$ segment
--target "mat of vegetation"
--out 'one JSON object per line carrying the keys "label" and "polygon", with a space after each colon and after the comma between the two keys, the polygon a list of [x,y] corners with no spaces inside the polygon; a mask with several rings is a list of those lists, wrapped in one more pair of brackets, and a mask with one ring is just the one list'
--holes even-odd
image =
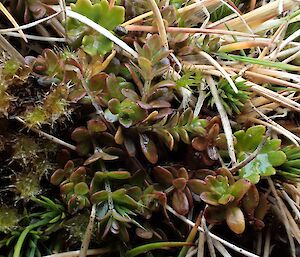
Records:
{"label": "mat of vegetation", "polygon": [[0,257],[83,257],[88,256],[127,257],[141,256],[148,257],[204,257],[229,256],[267,257],[300,256],[300,124],[300,0],[19,0],[18,0],[0,0]]}

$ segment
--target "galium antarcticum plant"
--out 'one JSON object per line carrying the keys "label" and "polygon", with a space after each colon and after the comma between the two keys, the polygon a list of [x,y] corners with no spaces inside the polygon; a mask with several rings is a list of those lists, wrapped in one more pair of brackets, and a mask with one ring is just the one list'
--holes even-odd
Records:
{"label": "galium antarcticum plant", "polygon": [[[86,17],[105,28],[108,30],[112,31],[120,24],[124,21],[125,9],[121,6],[109,6],[109,2],[106,0],[102,0],[97,2],[93,4],[90,0],[78,0],[75,4],[71,4],[71,10],[85,16]],[[67,27],[68,35],[71,39],[74,46],[82,45],[85,52],[92,56],[100,54],[99,55],[103,56],[107,53],[111,51],[113,47],[113,42],[112,42],[104,36],[94,31],[94,30],[78,21],[72,18],[67,20]]]}
{"label": "galium antarcticum plant", "polygon": [[[267,139],[265,144],[255,158],[248,164],[244,167],[240,169],[239,173],[239,177],[247,179],[254,184],[258,183],[261,177],[266,176],[270,176],[276,174],[276,170],[275,168],[285,163],[286,157],[284,152],[280,150],[281,143],[281,139]],[[235,147],[238,154],[238,159],[241,161],[245,159],[251,153],[256,149],[263,139],[266,130],[264,126],[254,126],[245,131],[238,131],[234,134],[237,140]]]}

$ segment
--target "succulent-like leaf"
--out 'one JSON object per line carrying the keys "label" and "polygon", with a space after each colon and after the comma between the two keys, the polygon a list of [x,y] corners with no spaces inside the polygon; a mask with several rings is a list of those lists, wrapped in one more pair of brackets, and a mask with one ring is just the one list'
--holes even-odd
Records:
{"label": "succulent-like leaf", "polygon": [[245,219],[243,213],[239,207],[231,207],[226,210],[226,222],[228,226],[231,230],[237,234],[240,234],[244,232],[245,228]]}
{"label": "succulent-like leaf", "polygon": [[189,203],[187,197],[185,193],[179,190],[175,190],[172,196],[172,205],[173,207],[176,212],[182,215],[186,215],[189,211]]}
{"label": "succulent-like leaf", "polygon": [[150,163],[155,164],[158,160],[157,148],[152,140],[148,135],[144,134],[139,134],[139,139],[141,148],[143,153],[147,159]]}

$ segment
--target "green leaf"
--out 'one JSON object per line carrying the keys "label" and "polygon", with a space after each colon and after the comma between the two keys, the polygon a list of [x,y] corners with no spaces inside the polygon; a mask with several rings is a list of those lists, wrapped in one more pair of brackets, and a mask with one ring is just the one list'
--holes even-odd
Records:
{"label": "green leaf", "polygon": [[127,179],[131,177],[131,174],[127,171],[111,171],[107,173],[107,177],[111,179],[117,179],[122,180]]}
{"label": "green leaf", "polygon": [[89,189],[86,183],[85,182],[81,182],[77,184],[76,184],[74,188],[74,192],[79,195],[84,195],[88,193],[89,191]]}
{"label": "green leaf", "polygon": [[192,246],[192,243],[184,242],[159,242],[155,243],[152,243],[143,245],[132,249],[126,252],[125,257],[134,257],[141,254],[149,251],[152,250],[168,247],[179,247],[188,246]]}
{"label": "green leaf", "polygon": [[106,38],[105,36],[96,34],[94,35],[88,35],[84,36],[82,40],[82,44],[84,51],[88,54],[92,56],[94,56],[98,54],[102,56],[111,51],[113,47],[113,42]]}
{"label": "green leaf", "polygon": [[[114,30],[117,26],[124,22],[125,18],[125,11],[124,7],[114,5],[111,9],[107,0],[102,0],[94,4],[92,4],[90,0],[77,0],[76,4],[71,4],[72,11],[76,12],[86,17],[110,31]],[[112,42],[104,36],[94,31],[90,28],[81,23],[74,19],[68,19],[67,26],[68,34],[75,39],[74,42],[80,40],[83,47],[84,51],[90,55],[94,56],[98,54],[103,56],[107,53],[111,51],[113,46],[113,42]]]}
{"label": "green leaf", "polygon": [[91,202],[94,204],[96,204],[107,200],[108,199],[109,193],[107,191],[103,190],[98,192],[97,192],[92,195],[91,198]]}
{"label": "green leaf", "polygon": [[265,60],[261,60],[261,59],[244,56],[235,55],[229,54],[219,53],[218,55],[223,58],[228,60],[239,61],[247,63],[255,64],[260,65],[267,67],[272,67],[284,70],[291,71],[300,71],[300,67],[298,66],[287,64],[280,62],[276,62]]}
{"label": "green leaf", "polygon": [[83,15],[102,26],[103,27],[109,30],[113,30],[115,27],[124,22],[125,16],[125,11],[124,7],[118,6],[116,6],[116,5],[111,8],[109,8],[109,4],[107,0],[102,0],[98,3],[92,4],[90,0],[77,0],[76,4],[71,4],[71,8],[73,11]]}
{"label": "green leaf", "polygon": [[[276,173],[275,167],[282,165],[286,161],[286,156],[284,152],[279,150],[280,144],[281,146],[281,141],[277,139],[268,139],[262,149],[253,160],[241,169],[239,173],[239,176],[248,180],[254,184],[258,183],[261,176],[270,176]],[[254,126],[250,128],[246,131],[238,131],[234,134],[237,140],[236,148],[238,159],[239,161],[243,161],[249,155],[256,150],[256,149],[262,141],[265,133],[265,127],[260,125],[258,126]]]}

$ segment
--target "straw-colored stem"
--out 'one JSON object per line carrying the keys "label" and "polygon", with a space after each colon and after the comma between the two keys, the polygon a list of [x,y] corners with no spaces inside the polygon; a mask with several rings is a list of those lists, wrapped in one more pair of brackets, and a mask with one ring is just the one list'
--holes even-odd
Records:
{"label": "straw-colored stem", "polygon": [[283,202],[278,195],[273,182],[271,178],[267,176],[267,180],[273,194],[279,207],[281,216],[283,220],[284,225],[286,230],[290,245],[291,256],[294,257],[296,257],[295,248],[295,244],[291,234],[291,230],[289,224],[288,219],[285,212],[284,207],[285,206]]}
{"label": "straw-colored stem", "polygon": [[[259,257],[259,256],[241,248],[223,239],[209,231],[208,232],[213,239],[217,240],[224,245],[233,250],[245,256],[250,257]],[[184,216],[177,213],[173,208],[168,205],[166,207],[167,210],[185,223],[190,226],[193,227],[195,226],[195,223],[188,219]],[[204,232],[204,230],[203,228],[199,226],[197,231]]]}
{"label": "straw-colored stem", "polygon": [[219,95],[215,82],[211,76],[207,76],[206,79],[207,83],[209,87],[219,113],[221,118],[221,120],[226,138],[227,142],[228,150],[232,165],[234,166],[236,163],[236,159],[234,147],[232,130],[230,124],[229,119],[227,113],[222,104]]}
{"label": "straw-colored stem", "polygon": [[224,45],[219,48],[219,52],[230,52],[239,50],[248,49],[254,47],[258,47],[269,46],[272,44],[268,42],[254,41],[244,41],[242,42],[238,42],[225,45]]}
{"label": "straw-colored stem", "polygon": [[209,61],[209,62],[219,70],[228,82],[236,94],[237,92],[238,94],[238,90],[236,86],[233,81],[229,75],[219,63],[215,60],[207,53],[203,51],[200,51],[199,54]]}
{"label": "straw-colored stem", "polygon": [[155,0],[149,0],[152,10],[154,14],[154,16],[157,22],[158,31],[163,45],[167,50],[169,49],[167,36],[165,27],[161,13],[159,9]]}
{"label": "straw-colored stem", "polygon": [[[279,0],[277,0],[264,5],[258,8],[257,8],[252,11],[247,13],[242,16],[243,18],[246,22],[252,29],[258,26],[264,22],[273,18],[277,16],[278,14],[277,9],[278,11],[278,4]],[[213,28],[225,29],[227,25],[231,30],[244,31],[247,29],[245,25],[241,22],[240,17],[238,17],[234,19],[229,21],[225,24],[221,24]],[[297,1],[291,0],[285,0],[283,1],[284,7],[284,11],[292,9],[294,7],[298,6],[298,5]]]}
{"label": "straw-colored stem", "polygon": [[[197,33],[210,34],[231,35],[233,35],[243,37],[247,37],[254,38],[258,36],[256,35],[241,32],[225,30],[214,29],[196,28],[176,27],[165,27],[166,31],[170,33],[182,33],[193,34]],[[135,31],[150,32],[154,33],[159,31],[157,28],[153,26],[141,25],[126,25],[125,28],[129,31]],[[260,44],[262,45],[262,46],[271,44],[268,42],[264,42]]]}
{"label": "straw-colored stem", "polygon": [[[59,253],[43,256],[44,257],[78,257],[80,253],[80,250],[76,250],[78,251],[71,251],[67,252]],[[112,250],[108,248],[101,248],[99,249],[89,249],[87,252],[86,256],[99,255],[106,254],[112,252]]]}
{"label": "straw-colored stem", "polygon": [[79,255],[79,257],[86,257],[91,238],[92,237],[95,220],[96,210],[96,204],[94,204],[91,211],[88,225],[85,232],[81,247]]}
{"label": "straw-colored stem", "polygon": [[17,116],[14,119],[25,125],[28,129],[55,143],[61,145],[70,149],[74,151],[76,151],[76,146],[70,144],[64,141],[49,134],[38,129],[33,127],[29,127],[24,120]]}

